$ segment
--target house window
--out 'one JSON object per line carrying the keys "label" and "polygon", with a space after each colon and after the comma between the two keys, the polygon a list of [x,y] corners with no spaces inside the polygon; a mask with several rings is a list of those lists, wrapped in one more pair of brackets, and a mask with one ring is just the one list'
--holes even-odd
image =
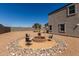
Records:
{"label": "house window", "polygon": [[68,8],[68,16],[73,15],[76,13],[75,6],[76,5],[71,4],[73,5],[69,5]]}
{"label": "house window", "polygon": [[52,25],[49,25],[49,30],[52,30]]}
{"label": "house window", "polygon": [[65,24],[58,24],[58,30],[60,33],[64,33],[65,31]]}

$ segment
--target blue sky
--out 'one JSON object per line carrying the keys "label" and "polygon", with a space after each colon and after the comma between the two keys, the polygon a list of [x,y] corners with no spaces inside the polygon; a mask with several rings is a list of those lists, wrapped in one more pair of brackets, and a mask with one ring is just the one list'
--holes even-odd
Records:
{"label": "blue sky", "polygon": [[66,4],[61,3],[59,4],[55,3],[57,4],[50,3],[45,4],[47,3],[42,4],[40,3],[41,4],[35,3],[37,4],[32,3],[34,4],[28,3],[18,3],[20,4],[15,3],[9,4],[11,3],[7,4],[9,3],[1,3],[0,6],[0,24],[2,24],[6,26],[17,27],[30,27],[35,23],[39,23],[43,25],[44,24],[48,22],[48,13],[49,13],[65,5]]}

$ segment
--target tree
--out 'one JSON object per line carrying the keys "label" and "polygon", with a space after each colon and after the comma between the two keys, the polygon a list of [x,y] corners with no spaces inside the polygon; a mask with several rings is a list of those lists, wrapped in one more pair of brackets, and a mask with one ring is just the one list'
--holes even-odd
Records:
{"label": "tree", "polygon": [[43,26],[48,27],[48,23],[47,23]]}
{"label": "tree", "polygon": [[41,28],[41,24],[37,23],[36,23],[32,26],[35,30],[39,30],[39,32]]}

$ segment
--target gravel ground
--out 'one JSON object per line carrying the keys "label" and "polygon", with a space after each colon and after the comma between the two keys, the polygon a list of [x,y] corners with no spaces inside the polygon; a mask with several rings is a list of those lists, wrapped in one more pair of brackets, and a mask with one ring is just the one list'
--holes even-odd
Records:
{"label": "gravel ground", "polygon": [[[18,46],[17,45],[17,41],[23,37],[25,37],[25,34],[28,33],[29,33],[31,37],[33,37],[38,34],[31,31],[18,31],[16,32],[11,32],[3,34],[0,34],[0,55],[5,56],[10,56],[8,55],[15,56],[16,55],[21,56],[19,55],[23,56],[21,55],[25,56],[29,55],[30,57],[31,55],[35,56],[39,55],[40,56],[54,56],[59,55],[60,56],[64,55],[68,56],[77,55],[75,56],[79,55],[79,45],[78,47],[79,43],[79,38],[71,37],[66,36],[54,35],[53,40],[55,40],[57,44],[57,45],[52,47],[52,46],[45,49],[41,48],[43,49],[37,49],[37,50],[25,48],[21,48]],[[43,34],[43,36],[47,37],[48,34]]]}

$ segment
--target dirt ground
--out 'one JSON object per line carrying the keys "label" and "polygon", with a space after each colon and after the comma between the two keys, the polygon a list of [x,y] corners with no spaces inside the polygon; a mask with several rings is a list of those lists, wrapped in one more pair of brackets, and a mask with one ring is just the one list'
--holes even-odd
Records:
{"label": "dirt ground", "polygon": [[[34,31],[18,31],[16,32],[11,32],[3,34],[0,34],[0,55],[2,56],[6,56],[4,55],[8,54],[7,45],[11,42],[22,38],[23,36],[24,38],[26,33],[32,34],[29,36],[34,37],[37,33],[32,32]],[[72,55],[77,56],[78,55],[79,57],[79,38],[71,37],[66,36],[54,35],[53,39],[55,39],[57,41],[61,40],[65,41],[67,45],[67,49],[64,51],[62,55],[65,56],[74,56]],[[46,37],[48,36],[44,34],[45,38]],[[49,44],[45,45],[48,46],[48,45]]]}
{"label": "dirt ground", "polygon": [[24,45],[26,44],[24,40],[26,39],[21,39],[23,40],[19,40],[18,46],[20,46],[22,48],[30,48],[35,49],[46,48],[44,49],[48,48],[53,47],[57,45],[55,41],[55,40],[50,41],[38,42],[32,42],[32,45],[28,46]]}
{"label": "dirt ground", "polygon": [[79,56],[79,38],[74,37],[62,36],[58,35],[54,35],[54,39],[59,40],[64,40],[62,41],[66,42],[67,46],[67,49],[63,52],[62,56]]}

